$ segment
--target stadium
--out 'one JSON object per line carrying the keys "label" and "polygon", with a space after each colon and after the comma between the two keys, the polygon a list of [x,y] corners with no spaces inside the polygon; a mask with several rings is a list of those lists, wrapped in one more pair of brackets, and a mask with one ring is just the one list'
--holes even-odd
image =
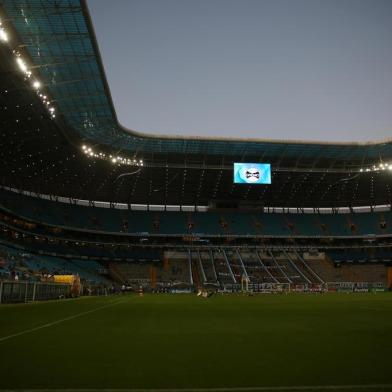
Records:
{"label": "stadium", "polygon": [[391,358],[392,288],[392,139],[370,142],[333,142],[152,135],[124,128],[117,117],[86,0],[1,0],[0,7],[0,275],[0,391],[208,391],[392,391]]}

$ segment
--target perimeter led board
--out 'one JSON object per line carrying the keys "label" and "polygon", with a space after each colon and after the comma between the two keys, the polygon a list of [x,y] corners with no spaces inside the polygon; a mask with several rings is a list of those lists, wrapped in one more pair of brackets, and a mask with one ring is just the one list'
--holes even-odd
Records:
{"label": "perimeter led board", "polygon": [[234,168],[233,179],[234,183],[239,184],[271,184],[271,164],[255,163],[234,163]]}

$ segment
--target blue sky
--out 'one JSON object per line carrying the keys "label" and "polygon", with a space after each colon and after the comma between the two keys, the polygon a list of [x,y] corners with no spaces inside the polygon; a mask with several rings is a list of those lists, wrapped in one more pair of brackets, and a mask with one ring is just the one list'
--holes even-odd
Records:
{"label": "blue sky", "polygon": [[108,0],[89,0],[88,4],[117,114],[120,122],[126,127],[143,132],[180,135],[243,137],[275,139],[346,141],[376,140],[392,137],[392,1],[386,0]]}

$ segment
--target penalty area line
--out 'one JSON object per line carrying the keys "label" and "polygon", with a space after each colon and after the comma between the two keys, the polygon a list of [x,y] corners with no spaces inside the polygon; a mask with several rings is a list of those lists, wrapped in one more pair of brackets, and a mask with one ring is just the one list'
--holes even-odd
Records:
{"label": "penalty area line", "polygon": [[[78,313],[68,317],[64,318],[48,323],[29,329],[21,331],[20,332],[1,337],[0,338],[0,344],[5,341],[13,338],[21,336],[27,334],[62,323],[88,314],[93,313],[99,310],[114,306],[124,301],[124,299],[118,301],[89,310],[84,312]],[[5,390],[0,389],[1,392]]]}
{"label": "penalty area line", "polygon": [[255,392],[300,391],[333,391],[356,390],[366,390],[371,391],[375,389],[392,390],[392,384],[353,384],[351,385],[347,384],[345,385],[318,385],[286,386],[273,386],[269,387],[265,386],[255,387],[232,387],[192,388],[140,388],[118,389],[95,389],[91,388],[83,389],[32,389],[0,389],[0,392],[83,392]]}

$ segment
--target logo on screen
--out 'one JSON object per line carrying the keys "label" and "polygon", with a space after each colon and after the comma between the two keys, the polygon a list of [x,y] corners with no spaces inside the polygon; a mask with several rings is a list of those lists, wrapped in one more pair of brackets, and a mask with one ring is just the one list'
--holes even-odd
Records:
{"label": "logo on screen", "polygon": [[234,163],[234,183],[260,184],[271,184],[270,164],[246,163]]}

